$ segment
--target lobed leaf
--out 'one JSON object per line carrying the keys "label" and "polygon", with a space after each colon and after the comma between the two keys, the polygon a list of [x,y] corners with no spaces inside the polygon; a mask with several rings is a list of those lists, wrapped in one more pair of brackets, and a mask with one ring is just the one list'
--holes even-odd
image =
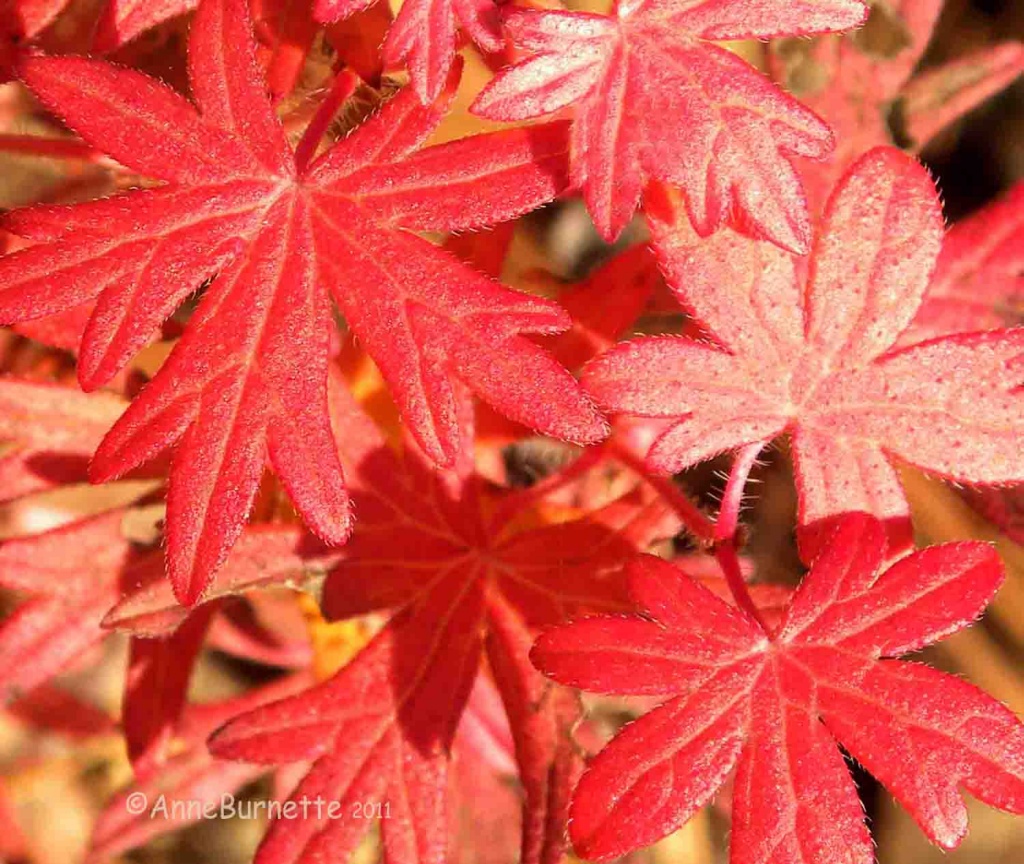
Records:
{"label": "lobed leaf", "polygon": [[858,24],[865,10],[857,1],[815,5],[815,15],[801,17],[774,3],[705,2],[681,7],[653,1],[619,4],[614,15],[521,9],[509,11],[504,22],[514,43],[528,53],[521,62],[499,73],[479,95],[471,110],[493,120],[510,121],[542,116],[573,106],[571,173],[602,236],[612,241],[630,219],[648,180],[663,180],[683,188],[691,221],[700,235],[708,235],[735,211],[746,230],[796,252],[805,251],[810,237],[806,206],[791,159],[796,156],[824,157],[833,145],[826,125],[732,54],[706,40],[841,29]]}
{"label": "lobed leaf", "polygon": [[177,444],[168,493],[168,571],[179,601],[197,603],[239,536],[268,460],[311,530],[330,545],[344,542],[350,530],[350,508],[328,415],[327,376],[334,299],[358,338],[369,347],[425,453],[448,465],[464,445],[454,409],[456,390],[466,384],[500,410],[547,433],[588,444],[604,436],[608,428],[570,374],[522,334],[556,332],[570,323],[554,304],[503,288],[407,229],[475,227],[516,216],[557,196],[566,186],[564,126],[497,132],[412,153],[427,138],[445,111],[459,76],[456,67],[437,101],[423,106],[413,91],[399,94],[373,118],[308,166],[297,163],[264,89],[245,0],[204,0],[190,32],[189,77],[194,105],[151,78],[92,59],[32,57],[22,63],[21,76],[46,105],[88,140],[138,172],[166,181],[166,185],[70,207],[31,208],[11,215],[7,224],[40,242],[0,260],[0,318],[13,323],[95,304],[82,338],[79,378],[90,389],[104,383],[150,340],[188,294],[213,277],[168,361],[102,442],[91,469],[98,482],[119,476]]}
{"label": "lobed leaf", "polygon": [[[966,814],[959,787],[1004,810],[1024,812],[1024,724],[1002,705],[960,679],[919,665],[878,658],[919,648],[966,625],[982,610],[1003,578],[996,553],[980,543],[947,544],[909,555],[883,571],[886,552],[884,525],[862,513],[841,520],[794,596],[782,626],[770,634],[669,564],[650,559],[634,567],[632,584],[647,595],[639,606],[655,618],[585,618],[545,633],[532,654],[541,668],[558,678],[604,692],[657,692],[672,697],[627,727],[599,753],[579,783],[571,807],[570,833],[577,853],[599,861],[626,854],[671,832],[706,803],[738,763],[733,798],[732,862],[760,859],[778,864],[825,864],[837,860],[871,862],[872,850],[856,790],[832,735],[904,803],[933,840],[951,849],[966,831]],[[660,660],[689,639],[703,647],[699,677],[680,663],[679,674]]]}
{"label": "lobed leaf", "polygon": [[[812,559],[837,516],[857,507],[887,521],[894,551],[911,542],[907,505],[891,462],[893,457],[965,482],[1004,483],[1020,479],[1024,470],[1016,443],[1021,433],[1021,333],[1017,330],[955,335],[894,350],[921,305],[941,242],[942,216],[934,188],[924,169],[894,149],[879,148],[866,154],[845,176],[831,198],[807,266],[740,235],[724,233],[708,242],[709,255],[697,254],[693,233],[670,202],[660,201],[651,216],[655,244],[674,292],[722,345],[714,346],[686,337],[648,337],[616,347],[587,366],[584,383],[606,410],[670,420],[648,451],[647,465],[663,474],[678,471],[725,451],[790,432],[800,501],[801,552]],[[797,280],[806,268],[804,291],[796,290]]]}

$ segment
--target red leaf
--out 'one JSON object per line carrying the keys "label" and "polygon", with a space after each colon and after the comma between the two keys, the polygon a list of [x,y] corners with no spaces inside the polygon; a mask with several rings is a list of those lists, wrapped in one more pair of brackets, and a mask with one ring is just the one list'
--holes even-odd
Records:
{"label": "red leaf", "polygon": [[491,769],[502,774],[514,775],[516,768],[512,735],[500,696],[492,682],[486,676],[478,676],[470,693],[457,730],[456,745],[464,752],[471,752],[474,759],[478,759]]}
{"label": "red leaf", "polygon": [[325,36],[343,62],[368,84],[375,87],[379,86],[384,67],[384,62],[379,49],[394,18],[389,3],[374,3],[365,9],[327,26]]}
{"label": "red leaf", "polygon": [[42,684],[18,699],[8,707],[10,713],[36,730],[44,730],[67,736],[73,739],[85,739],[101,735],[108,735],[116,733],[116,724],[109,714],[94,705],[75,696],[69,692],[51,684]]}
{"label": "red leaf", "polygon": [[312,530],[329,543],[342,543],[349,532],[349,505],[326,412],[326,365],[332,323],[328,290],[382,370],[418,439],[431,458],[449,463],[459,448],[459,430],[452,420],[454,378],[465,382],[499,410],[548,434],[589,442],[605,434],[605,425],[566,370],[520,334],[558,331],[569,323],[554,303],[508,291],[412,233],[414,229],[455,230],[511,218],[553,198],[564,189],[565,129],[559,125],[503,131],[409,153],[430,133],[448,101],[422,108],[412,93],[400,94],[376,116],[310,166],[296,163],[262,87],[243,0],[205,0],[195,17],[189,56],[193,105],[153,79],[91,59],[34,57],[23,60],[20,75],[42,101],[86,139],[141,173],[167,181],[164,186],[70,207],[35,207],[10,215],[11,228],[43,243],[0,260],[0,317],[7,322],[29,319],[97,301],[82,342],[79,376],[86,388],[103,384],[156,333],[160,324],[202,281],[217,275],[164,367],[105,439],[92,466],[96,480],[118,476],[180,440],[168,494],[168,570],[178,598],[195,604],[241,531],[267,458]]}
{"label": "red leaf", "polygon": [[5,501],[68,482],[85,481],[88,460],[99,443],[124,410],[126,402],[110,393],[83,395],[74,388],[2,377],[0,381],[0,438],[14,441],[21,446],[0,459],[0,499]]}
{"label": "red leaf", "polygon": [[171,18],[195,10],[198,0],[106,0],[94,33],[93,50],[100,52],[110,52],[134,39],[142,33]]}
{"label": "red leaf", "polygon": [[183,713],[180,730],[181,748],[159,771],[139,779],[113,797],[97,820],[90,843],[88,862],[99,864],[158,837],[199,820],[204,808],[216,811],[223,800],[266,772],[264,766],[217,760],[207,750],[206,739],[212,730],[233,716],[294,692],[308,684],[308,676],[297,674],[252,691],[242,696],[220,702],[189,706]]}
{"label": "red leaf", "polygon": [[12,76],[12,72],[25,45],[33,42],[55,21],[67,4],[67,0],[5,0],[0,6],[0,84],[8,82]]}
{"label": "red leaf", "polygon": [[1001,530],[1008,537],[1019,545],[1024,545],[1024,488],[1018,487],[1009,488],[989,487],[985,488],[963,490],[963,495],[972,507]]}
{"label": "red leaf", "polygon": [[[20,699],[25,703],[18,711],[24,716],[40,716],[47,703],[59,707],[40,687],[83,660],[110,632],[105,625],[119,614],[145,638],[132,639],[122,716],[128,752],[140,778],[164,763],[166,746],[180,715],[191,670],[216,605],[210,604],[186,620],[188,610],[175,604],[165,579],[161,550],[135,548],[124,528],[126,511],[121,508],[73,521],[55,529],[9,540],[0,547],[0,585],[23,596],[20,604],[0,625],[0,657],[6,662],[0,681],[0,702]],[[338,559],[298,527],[264,526],[250,528],[229,556],[220,575],[222,597],[256,585],[279,584],[308,568],[324,570]],[[96,394],[88,396],[56,386],[7,380],[0,382],[0,392],[10,397],[10,419],[22,418],[25,430],[52,420],[51,438],[57,457],[76,450],[78,435],[99,437],[89,425],[93,415],[102,416],[106,408],[120,409],[119,400]],[[293,646],[278,646],[277,656],[284,656],[297,654]],[[274,653],[268,645],[259,659]]]}
{"label": "red leaf", "polygon": [[13,328],[19,333],[41,343],[71,352],[76,352],[80,344],[93,309],[92,304],[86,304],[65,312],[21,323]]}
{"label": "red leaf", "polygon": [[859,514],[844,518],[798,590],[780,627],[769,634],[668,563],[649,557],[630,566],[630,589],[644,617],[589,619],[555,629],[541,636],[531,655],[538,667],[560,682],[623,695],[661,693],[672,698],[628,727],[594,759],[577,788],[571,810],[570,834],[580,856],[607,860],[659,839],[697,812],[738,764],[733,804],[732,861],[767,860],[780,864],[830,864],[838,859],[866,864],[874,859],[856,791],[830,733],[888,787],[934,840],[951,849],[966,831],[966,813],[958,787],[1002,809],[1024,813],[1024,726],[1004,706],[959,679],[921,666],[880,659],[920,647],[969,624],[979,615],[1002,581],[1002,567],[993,549],[981,543],[952,543],[912,554],[881,573],[885,541],[882,523]]}
{"label": "red leaf", "polygon": [[894,457],[963,482],[1000,483],[1024,479],[1019,443],[1024,427],[1020,387],[1024,329],[965,334],[891,350],[922,302],[942,238],[942,218],[934,187],[923,168],[893,149],[877,149],[857,163],[832,196],[801,287],[802,263],[777,249],[727,232],[699,242],[684,223],[652,219],[656,247],[679,299],[718,341],[718,346],[679,337],[646,338],[617,347],[588,366],[584,381],[609,410],[673,420],[651,447],[647,462],[659,472],[673,472],[724,451],[791,431],[800,503],[803,553],[812,558],[820,529],[844,511],[862,509],[888,521],[893,547],[907,546],[910,537],[906,502],[889,458]]}
{"label": "red leaf", "polygon": [[970,329],[988,329],[1024,323],[1024,248],[1019,240],[1024,226],[1024,184],[1019,184],[1004,196],[954,225],[946,236],[931,285],[910,331],[910,337],[917,340]]}
{"label": "red leaf", "polygon": [[773,54],[773,77],[829,123],[836,135],[837,148],[825,161],[803,162],[801,168],[812,212],[820,212],[833,185],[861,155],[876,146],[895,144],[920,151],[936,134],[1014,80],[1024,68],[1024,48],[1015,42],[995,45],[913,75],[931,37],[942,6],[941,0],[895,0],[882,4],[873,4],[865,28],[842,37],[824,37],[813,42],[791,40],[778,44]]}
{"label": "red leaf", "polygon": [[11,15],[18,23],[19,35],[25,39],[31,39],[40,33],[55,20],[66,5],[67,0],[13,0],[10,5],[13,10]]}
{"label": "red leaf", "polygon": [[985,48],[914,76],[902,90],[902,133],[919,149],[954,122],[1008,86],[1024,72],[1024,46],[1019,43],[1002,43]]}
{"label": "red leaf", "polygon": [[721,0],[681,5],[648,0],[618,3],[616,15],[512,9],[505,18],[509,35],[530,56],[496,76],[474,103],[473,110],[486,117],[506,121],[538,117],[573,105],[572,171],[598,229],[606,239],[614,239],[632,215],[646,181],[655,179],[677,184],[685,191],[689,216],[700,235],[711,233],[735,209],[750,230],[796,252],[805,250],[810,240],[806,206],[791,158],[797,155],[823,157],[832,147],[831,133],[818,117],[781,92],[732,53],[710,43],[715,40],[811,33],[850,28],[864,20],[865,6],[857,0],[836,0],[821,4],[739,3]]}
{"label": "red leaf", "polygon": [[[312,17],[312,0],[250,0],[248,5],[252,15],[260,64],[266,70],[267,86],[275,102],[291,91],[302,70],[318,27]],[[131,41],[144,32],[172,18],[195,10],[199,0],[106,0],[93,37],[93,50],[101,52],[111,52]]]}
{"label": "red leaf", "polygon": [[496,600],[490,606],[490,627],[485,645],[487,658],[506,709],[514,740],[520,780],[524,788],[527,804],[523,809],[521,858],[525,862],[560,864],[564,855],[564,827],[568,820],[568,810],[571,791],[583,767],[581,756],[571,738],[571,730],[581,715],[577,695],[550,686],[527,664],[520,661],[529,654],[532,635],[513,607]]}
{"label": "red leaf", "polygon": [[[340,553],[330,551],[298,526],[276,525],[249,526],[243,533],[211,583],[206,595],[207,602],[238,595],[260,588],[294,584],[299,585],[306,579],[324,575],[338,560]],[[109,611],[103,621],[103,626],[127,631],[138,636],[153,637],[170,635],[189,616],[189,609],[177,603],[170,585],[164,579],[141,585],[121,598]]]}
{"label": "red leaf", "polygon": [[30,595],[0,627],[0,701],[8,701],[48,680],[82,657],[83,653],[106,636],[99,622],[120,594],[122,580],[129,582],[161,567],[158,559],[135,556],[120,529],[123,512],[119,510],[81,521],[39,535],[13,539],[0,546],[0,583],[7,589],[26,592]]}
{"label": "red leaf", "polygon": [[647,246],[635,246],[621,253],[603,265],[581,282],[559,292],[558,301],[572,318],[572,328],[565,333],[545,340],[559,361],[569,368],[576,368],[613,345],[633,325],[644,310],[661,281],[654,258]]}
{"label": "red leaf", "polygon": [[164,767],[167,757],[167,748],[186,703],[187,691],[194,663],[202,647],[215,607],[209,605],[195,611],[173,635],[161,638],[131,638],[122,709],[122,721],[129,759],[137,777],[143,779]]}
{"label": "red leaf", "polygon": [[340,802],[342,818],[273,825],[256,859],[261,863],[309,860],[326,851],[339,860],[348,856],[369,826],[365,820],[350,819],[353,801],[390,802],[390,814],[381,823],[387,860],[442,858],[448,838],[447,780],[453,736],[486,654],[508,717],[525,798],[522,856],[531,864],[557,861],[561,853],[567,795],[577,761],[567,730],[577,715],[575,700],[551,689],[526,661],[529,643],[538,626],[561,620],[569,610],[623,608],[622,563],[635,556],[639,539],[627,540],[630,521],[620,532],[603,521],[619,525],[619,511],[551,525],[530,510],[531,499],[490,490],[476,474],[434,473],[411,445],[399,458],[340,392],[339,423],[354,430],[345,456],[360,520],[342,561],[324,584],[323,604],[328,617],[339,618],[375,610],[392,611],[387,625],[358,656],[328,681],[303,694],[232,721],[210,741],[219,756],[277,763],[313,759],[314,766],[292,795]]}
{"label": "red leaf", "polygon": [[299,79],[319,28],[312,16],[313,3],[309,0],[249,0],[257,41],[260,64],[266,71],[267,86],[272,98],[276,101],[290,93]]}
{"label": "red leaf", "polygon": [[258,592],[246,597],[245,602],[221,603],[221,613],[215,620],[208,637],[209,646],[229,655],[268,666],[286,669],[307,669],[314,660],[314,652],[309,640],[304,613],[292,591]]}
{"label": "red leaf", "polygon": [[[485,745],[467,734],[467,729],[477,724],[474,715],[474,699],[483,689],[480,684],[487,684],[504,728],[504,735],[510,737],[500,700],[487,679],[479,677],[461,722],[456,740],[456,755],[454,761],[456,802],[459,819],[455,828],[449,860],[456,864],[506,864],[509,850],[517,849],[519,832],[518,817],[521,801],[517,790],[510,780],[515,774],[511,740],[501,742],[500,750],[492,744]],[[494,753],[500,752],[501,763],[495,764]]]}
{"label": "red leaf", "polygon": [[[388,31],[383,50],[383,59],[388,66],[407,65],[415,91],[425,105],[433,102],[441,94],[455,59],[458,34],[462,32],[485,53],[499,52],[504,45],[497,6],[493,0],[406,0]],[[320,22],[335,22],[369,8],[376,0],[315,0],[314,13]]]}

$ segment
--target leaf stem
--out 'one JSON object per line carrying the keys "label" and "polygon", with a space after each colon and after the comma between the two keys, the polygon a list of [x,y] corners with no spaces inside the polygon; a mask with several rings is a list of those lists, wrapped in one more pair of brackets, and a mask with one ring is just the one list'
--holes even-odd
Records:
{"label": "leaf stem", "polygon": [[750,472],[766,442],[760,441],[742,448],[737,454],[730,471],[719,512],[714,528],[714,540],[719,543],[734,541],[738,526],[743,494]]}
{"label": "leaf stem", "polygon": [[337,75],[327,95],[321,103],[303,134],[296,148],[295,159],[297,170],[302,173],[312,159],[331,122],[341,107],[355,91],[362,81],[357,74],[346,68]]}
{"label": "leaf stem", "polygon": [[746,613],[768,634],[769,629],[757,609],[742,574],[736,547],[736,536],[743,493],[750,473],[759,454],[765,445],[763,440],[740,449],[733,463],[727,482],[718,516],[714,526],[715,554],[731,592],[738,606]]}
{"label": "leaf stem", "polygon": [[742,573],[738,556],[735,546],[730,542],[715,548],[715,555],[730,590],[740,610],[749,616],[766,634],[770,632],[768,627],[756,606],[749,591]]}
{"label": "leaf stem", "polygon": [[641,477],[664,498],[673,509],[688,531],[696,537],[701,543],[709,545],[715,541],[715,525],[685,493],[670,478],[650,474],[643,459],[613,437],[604,446],[612,456],[622,462]]}
{"label": "leaf stem", "polygon": [[557,472],[546,477],[528,488],[515,490],[505,497],[493,515],[491,520],[494,530],[500,529],[523,508],[533,501],[546,496],[576,480],[599,463],[605,455],[600,444],[585,449],[580,456]]}

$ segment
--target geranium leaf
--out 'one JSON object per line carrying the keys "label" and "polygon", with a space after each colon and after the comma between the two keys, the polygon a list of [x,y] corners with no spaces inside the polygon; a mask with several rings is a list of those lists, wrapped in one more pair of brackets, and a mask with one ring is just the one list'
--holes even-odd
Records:
{"label": "geranium leaf", "polygon": [[473,110],[485,117],[505,121],[536,117],[573,106],[572,170],[597,227],[608,240],[617,236],[635,209],[646,181],[657,179],[676,184],[685,190],[689,215],[700,234],[707,235],[735,209],[751,232],[799,252],[810,240],[806,208],[799,182],[789,159],[797,155],[823,157],[832,147],[830,131],[817,117],[778,90],[736,56],[710,43],[714,40],[846,29],[860,23],[867,10],[856,0],[811,4],[704,2],[679,5],[651,0],[619,3],[611,16],[575,12],[514,9],[504,19],[513,42],[528,53],[520,63],[499,73],[474,102]]}
{"label": "geranium leaf", "polygon": [[[604,436],[606,426],[568,372],[521,334],[564,330],[570,323],[554,303],[518,294],[477,273],[408,229],[469,227],[510,218],[546,202],[566,188],[563,127],[511,130],[422,150],[403,161],[432,131],[449,101],[457,70],[437,104],[423,106],[411,91],[397,95],[378,115],[309,166],[297,163],[264,90],[244,0],[205,0],[196,14],[190,37],[189,74],[194,104],[145,75],[86,58],[26,57],[19,72],[43,103],[85,138],[128,166],[167,184],[77,206],[31,208],[11,214],[9,226],[41,242],[0,261],[0,317],[13,323],[97,302],[82,339],[79,377],[87,388],[102,385],[157,332],[161,323],[200,284],[216,275],[166,364],[106,438],[92,466],[94,478],[109,480],[179,442],[168,493],[168,569],[179,600],[195,604],[241,531],[268,459],[312,531],[331,544],[343,543],[350,528],[349,504],[327,415],[326,384],[332,296],[380,366],[425,452],[444,464],[460,449],[458,425],[452,422],[453,388],[465,382],[501,411],[546,432],[586,443]],[[423,203],[445,204],[432,222]]]}
{"label": "geranium leaf", "polygon": [[665,663],[695,664],[677,678],[676,696],[630,725],[594,759],[577,788],[571,808],[570,835],[579,854],[597,860],[610,859],[651,843],[675,829],[709,799],[736,764],[731,860],[799,864],[824,864],[840,859],[866,864],[874,859],[856,791],[833,736],[895,794],[934,841],[955,847],[967,828],[959,787],[1001,809],[1024,812],[1024,725],[1004,706],[958,678],[919,665],[880,658],[921,647],[970,623],[990,600],[1004,577],[997,554],[983,543],[947,544],[909,555],[884,571],[885,527],[873,518],[857,513],[841,520],[792,600],[786,619],[769,633],[667,563],[650,557],[630,565],[630,587],[645,617],[592,619],[571,623],[543,634],[532,652],[534,662],[554,679],[620,695],[660,692],[671,695]]}
{"label": "geranium leaf", "polygon": [[832,195],[809,261],[783,260],[785,252],[728,232],[701,244],[683,219],[651,215],[656,247],[666,263],[670,287],[720,345],[679,337],[647,338],[620,345],[588,365],[583,379],[601,403],[612,411],[672,419],[650,450],[647,463],[660,472],[674,472],[721,452],[790,431],[800,504],[802,554],[811,560],[823,533],[837,515],[858,507],[888,521],[893,548],[905,547],[910,541],[908,514],[891,456],[966,483],[1007,483],[1024,478],[1018,442],[1024,428],[1020,386],[1024,333],[1019,329],[955,335],[895,350],[895,346],[921,306],[941,243],[943,225],[936,192],[925,170],[895,149],[878,148],[861,158]]}
{"label": "geranium leaf", "polygon": [[539,627],[561,620],[570,609],[622,609],[626,599],[620,570],[652,537],[632,527],[644,508],[632,503],[548,525],[532,499],[489,488],[463,459],[460,472],[435,473],[411,442],[397,455],[342,390],[335,395],[339,423],[353,430],[342,449],[361,519],[342,559],[324,585],[323,606],[330,619],[386,611],[389,621],[371,643],[331,679],[296,697],[234,720],[214,737],[210,745],[219,756],[273,762],[316,760],[292,797],[319,795],[340,805],[345,818],[310,820],[299,829],[285,821],[273,825],[256,859],[262,862],[304,861],[327,850],[340,859],[351,852],[369,826],[348,816],[353,800],[393,801],[390,814],[381,820],[386,860],[432,859],[444,853],[448,836],[446,780],[455,731],[472,687],[489,666],[508,718],[520,780],[524,788],[522,855],[531,864],[552,864],[561,857],[569,789],[579,762],[568,732],[580,714],[574,696],[549,685],[528,663],[528,649]]}

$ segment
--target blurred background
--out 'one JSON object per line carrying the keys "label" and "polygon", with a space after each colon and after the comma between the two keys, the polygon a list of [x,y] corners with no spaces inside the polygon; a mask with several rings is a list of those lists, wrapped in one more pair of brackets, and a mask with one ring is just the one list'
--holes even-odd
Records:
{"label": "blurred background", "polygon": [[[100,734],[81,717],[80,734],[40,722],[41,706],[24,705],[0,712],[0,863],[73,864],[82,860],[98,814],[131,774],[117,734]],[[983,622],[926,653],[926,660],[967,678],[1024,714],[1024,494],[967,494],[908,470],[904,477],[922,544],[974,537],[996,542],[1010,572],[1006,586]],[[1019,78],[932,137],[920,154],[938,179],[949,223],[966,219],[1024,178],[1024,79]],[[644,228],[638,219],[613,250],[599,241],[581,204],[572,201],[555,204],[519,224],[502,276],[508,284],[556,293],[559,287],[582,280],[624,247],[644,242]],[[1024,820],[971,804],[971,833],[960,849],[948,854],[930,846],[920,831],[867,774],[853,766],[882,864],[1023,864]],[[753,474],[755,493],[743,515],[749,530],[748,552],[759,580],[794,585],[802,572],[791,540],[796,504],[787,453],[775,448]],[[80,201],[139,181],[113,172],[102,160],[56,161],[9,152],[0,153],[0,207],[13,207],[33,200]],[[917,74],[1001,41],[1024,40],[1024,0],[947,0]],[[108,860],[234,864],[248,861],[266,825],[256,820],[203,821]],[[680,831],[650,849],[631,856],[639,864],[717,864],[727,859],[728,789],[719,800]],[[110,716],[117,715],[126,660],[125,640],[112,637],[61,682],[65,689]],[[0,539],[41,530],[75,513],[99,509],[103,492],[79,487],[0,506]],[[175,18],[121,50],[125,60],[182,87],[185,22]],[[191,698],[203,702],[238,694],[261,678],[258,670],[215,648],[207,648],[191,682]],[[72,357],[6,331],[0,334],[0,369],[46,380],[68,380],[74,370]],[[309,99],[323,86],[338,42],[314,47],[298,90],[281,108],[299,132],[309,117]],[[532,483],[572,456],[567,447],[535,440],[505,453],[511,475]],[[308,627],[313,648],[339,661],[364,643],[370,625],[325,626],[311,609],[297,626]],[[54,134],[17,84],[0,85],[0,131],[9,134]],[[464,110],[491,73],[485,64],[471,58],[457,108],[438,133],[439,138],[461,137],[484,126]],[[712,463],[677,479],[702,501],[712,506],[721,492],[723,464]],[[599,735],[609,736],[639,708],[593,701],[592,718]],[[638,330],[677,330],[685,324],[682,315],[657,303],[639,323]],[[1018,286],[999,313],[1005,324],[1024,323],[1024,266],[1010,274]],[[53,40],[89,16],[93,3],[75,1],[54,27]],[[158,366],[174,333],[138,359],[132,371],[143,379]],[[734,46],[748,59],[767,70],[771,47],[754,44]],[[505,859],[493,849],[468,857],[464,864],[495,864]],[[257,780],[242,793],[255,798],[272,792],[268,780]],[[1024,250],[1024,221],[1019,222],[1013,240]],[[374,860],[374,845],[368,842],[358,864]],[[154,528],[142,519],[136,529],[143,540]],[[14,597],[1,595],[0,609],[13,609]]]}

